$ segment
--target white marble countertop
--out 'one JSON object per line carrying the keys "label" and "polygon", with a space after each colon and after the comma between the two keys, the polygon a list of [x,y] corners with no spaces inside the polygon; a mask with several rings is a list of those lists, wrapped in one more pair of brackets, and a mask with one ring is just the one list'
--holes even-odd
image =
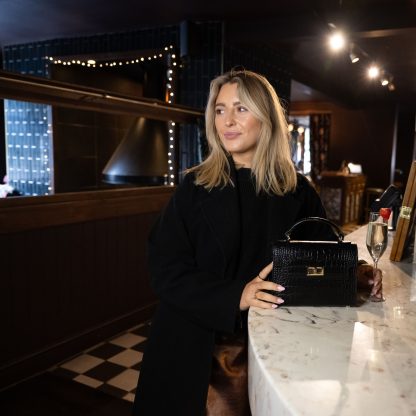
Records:
{"label": "white marble countertop", "polygon": [[[389,248],[378,263],[384,274],[383,282],[385,302],[367,302],[359,307],[280,307],[276,310],[252,308],[249,313],[249,396],[253,416],[296,415],[340,415],[369,416],[416,415],[416,265],[411,263],[396,263],[389,260],[392,236],[389,232]],[[365,245],[365,226],[345,238],[358,244],[359,257],[371,261]]]}

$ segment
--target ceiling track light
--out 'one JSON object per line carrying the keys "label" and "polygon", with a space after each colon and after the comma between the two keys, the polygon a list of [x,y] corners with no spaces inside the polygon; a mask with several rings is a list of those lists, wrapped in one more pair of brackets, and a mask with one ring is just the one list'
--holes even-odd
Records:
{"label": "ceiling track light", "polygon": [[330,49],[336,52],[341,50],[344,49],[346,41],[345,37],[343,33],[339,31],[336,31],[331,34],[329,38],[329,43]]}
{"label": "ceiling track light", "polygon": [[352,42],[350,46],[350,51],[349,55],[350,59],[353,64],[358,62],[360,59],[360,57],[357,52],[356,49],[355,45]]}
{"label": "ceiling track light", "polygon": [[[380,81],[381,86],[386,87],[390,91],[394,91],[396,88],[393,82],[393,76],[382,68],[375,64],[371,64],[367,70],[368,79]],[[330,34],[328,41],[328,45],[333,52],[338,52],[345,48],[348,38],[341,30],[340,32],[334,23],[328,23],[328,27]],[[371,58],[360,46],[353,42],[348,42],[347,48],[349,48],[348,55],[352,64],[362,61],[367,62],[371,61]]]}
{"label": "ceiling track light", "polygon": [[379,67],[373,64],[368,69],[368,76],[370,79],[374,79],[378,78],[380,74],[380,70]]}

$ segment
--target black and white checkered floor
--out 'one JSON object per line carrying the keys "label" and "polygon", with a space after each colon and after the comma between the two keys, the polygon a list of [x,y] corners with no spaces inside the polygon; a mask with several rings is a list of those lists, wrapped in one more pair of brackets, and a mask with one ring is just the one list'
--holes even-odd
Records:
{"label": "black and white checkered floor", "polygon": [[133,402],[142,359],[145,344],[147,339],[150,323],[145,323],[113,338],[107,341],[90,348],[74,358],[51,369],[50,371],[56,374],[102,391],[111,395]]}

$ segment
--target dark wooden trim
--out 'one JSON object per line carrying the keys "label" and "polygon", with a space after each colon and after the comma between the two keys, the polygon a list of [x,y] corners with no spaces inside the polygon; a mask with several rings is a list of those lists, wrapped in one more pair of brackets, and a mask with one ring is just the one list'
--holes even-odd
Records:
{"label": "dark wooden trim", "polygon": [[158,212],[166,203],[167,198],[171,195],[174,189],[173,187],[165,186],[161,187],[153,187],[96,191],[79,193],[70,193],[33,197],[20,197],[0,199],[0,234],[60,225],[139,214],[150,212]]}
{"label": "dark wooden trim", "polygon": [[169,104],[160,100],[124,95],[102,90],[31,76],[18,74],[0,70],[0,98],[12,99],[60,106],[79,109],[132,115],[167,121],[175,121],[189,123],[194,123],[204,114],[202,110],[175,104]]}

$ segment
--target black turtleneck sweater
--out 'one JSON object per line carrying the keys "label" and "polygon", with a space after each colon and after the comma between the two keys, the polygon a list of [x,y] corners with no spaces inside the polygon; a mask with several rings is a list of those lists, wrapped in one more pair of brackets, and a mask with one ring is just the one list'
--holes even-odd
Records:
{"label": "black turtleneck sweater", "polygon": [[239,266],[237,272],[237,278],[248,282],[258,275],[259,272],[267,265],[271,255],[268,251],[270,245],[267,239],[268,234],[267,231],[267,202],[268,196],[263,191],[258,195],[256,194],[255,181],[251,174],[251,170],[247,168],[239,168],[236,173],[240,207],[240,220],[241,240],[239,262]]}

